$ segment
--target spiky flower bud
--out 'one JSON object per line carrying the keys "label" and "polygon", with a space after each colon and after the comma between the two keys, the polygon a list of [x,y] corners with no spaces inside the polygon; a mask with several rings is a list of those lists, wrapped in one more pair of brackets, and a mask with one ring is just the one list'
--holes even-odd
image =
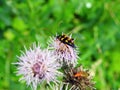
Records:
{"label": "spiky flower bud", "polygon": [[68,67],[68,68],[64,70],[64,75],[65,73],[64,78],[64,83],[68,83],[69,85],[70,90],[92,90],[96,88],[93,87],[94,83],[93,81],[92,83],[92,77],[89,71],[85,69],[83,69],[82,65],[78,68],[74,68]]}

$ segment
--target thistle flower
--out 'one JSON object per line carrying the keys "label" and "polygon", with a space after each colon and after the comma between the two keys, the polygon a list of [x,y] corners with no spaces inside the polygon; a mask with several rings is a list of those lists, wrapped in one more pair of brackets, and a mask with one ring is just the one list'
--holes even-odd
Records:
{"label": "thistle flower", "polygon": [[50,43],[50,48],[54,49],[53,50],[54,55],[57,55],[58,60],[62,65],[63,63],[64,62],[67,64],[72,64],[74,67],[77,63],[77,59],[78,59],[76,47],[74,44],[74,39],[71,38],[71,36],[69,37],[63,34],[58,36],[57,36],[53,38],[52,39]]}
{"label": "thistle flower", "polygon": [[34,43],[33,48],[30,48],[28,51],[26,48],[25,52],[22,52],[21,56],[18,57],[19,61],[14,64],[18,65],[17,68],[17,74],[23,76],[19,79],[25,81],[26,81],[27,85],[28,85],[32,86],[33,90],[36,90],[38,84],[39,84],[44,81],[45,81],[49,84],[50,81],[53,81],[55,84],[57,81],[56,77],[62,74],[58,71],[59,67],[59,63],[56,62],[56,57],[52,55],[50,51],[46,50],[41,50],[39,44],[37,47]]}
{"label": "thistle flower", "polygon": [[92,77],[89,71],[82,68],[84,67],[80,66],[79,68],[73,68],[69,67],[69,69],[65,69],[64,72],[65,76],[64,77],[64,82],[67,83],[68,83],[70,90],[92,90],[96,89],[93,87],[94,83],[93,81],[92,83]]}

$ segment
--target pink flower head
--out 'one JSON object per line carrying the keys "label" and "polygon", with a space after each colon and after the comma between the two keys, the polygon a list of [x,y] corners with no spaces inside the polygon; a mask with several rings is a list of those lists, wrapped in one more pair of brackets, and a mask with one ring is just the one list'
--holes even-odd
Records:
{"label": "pink flower head", "polygon": [[51,43],[50,46],[53,50],[54,55],[57,55],[57,57],[59,61],[59,62],[63,64],[63,62],[67,63],[68,64],[72,64],[74,67],[77,63],[77,60],[78,56],[77,55],[76,46],[74,44],[74,39],[71,38],[71,36],[69,37],[63,34],[58,36],[57,36],[53,38]]}
{"label": "pink flower head", "polygon": [[42,81],[46,81],[49,84],[50,81],[52,81],[56,83],[57,81],[56,77],[60,75],[61,73],[57,70],[61,67],[59,67],[59,63],[56,62],[56,57],[52,55],[50,51],[46,50],[41,50],[39,44],[37,47],[34,43],[33,48],[30,48],[28,51],[27,48],[25,52],[22,52],[22,55],[18,57],[19,61],[16,63],[14,64],[18,65],[17,70],[18,70],[17,73],[18,75],[22,75],[21,76],[20,80],[22,80],[26,81],[27,85],[31,85],[34,90],[36,90],[38,84],[42,82]]}

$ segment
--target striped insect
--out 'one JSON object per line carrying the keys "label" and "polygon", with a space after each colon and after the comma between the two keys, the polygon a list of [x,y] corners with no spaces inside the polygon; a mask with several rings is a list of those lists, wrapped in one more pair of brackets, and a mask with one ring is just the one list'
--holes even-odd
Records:
{"label": "striped insect", "polygon": [[70,46],[74,48],[75,48],[74,41],[74,39],[69,37],[70,36],[68,36],[64,34],[62,35],[58,35],[56,38],[60,40],[61,42]]}

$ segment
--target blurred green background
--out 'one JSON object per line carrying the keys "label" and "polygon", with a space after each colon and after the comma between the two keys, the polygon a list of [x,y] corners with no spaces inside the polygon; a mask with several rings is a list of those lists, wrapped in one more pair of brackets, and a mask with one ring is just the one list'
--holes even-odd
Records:
{"label": "blurred green background", "polygon": [[78,46],[80,53],[79,52],[80,60],[78,60],[79,64],[83,64],[83,66],[87,68],[91,68],[95,72],[95,76],[94,80],[96,81],[95,87],[99,90],[120,90],[120,1],[118,0],[0,0],[0,90],[32,90],[26,87],[25,83],[19,82],[18,79],[20,78],[15,75],[16,67],[10,63],[16,62],[17,60],[16,56],[20,54],[20,50],[24,50],[24,46],[28,47],[34,42],[40,42],[42,48],[47,47],[47,41],[49,41],[50,37],[54,35],[64,33],[68,34],[72,34],[75,39],[75,44]]}

